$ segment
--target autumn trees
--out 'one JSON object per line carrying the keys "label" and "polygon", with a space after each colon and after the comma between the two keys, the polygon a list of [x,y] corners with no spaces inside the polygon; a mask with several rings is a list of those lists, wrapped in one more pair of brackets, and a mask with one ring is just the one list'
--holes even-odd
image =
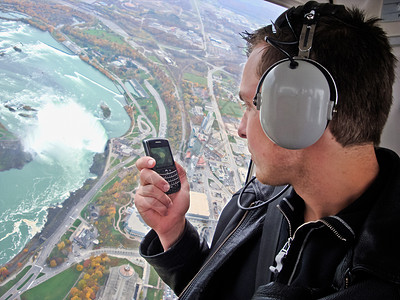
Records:
{"label": "autumn trees", "polygon": [[50,2],[35,1],[23,0],[2,0],[2,3],[14,6],[15,9],[28,15],[38,24],[46,24],[55,27],[60,24],[70,24],[77,20],[87,23],[93,21],[94,18],[90,16],[72,8],[71,7],[59,4],[55,4]]}
{"label": "autumn trees", "polygon": [[125,243],[125,237],[121,234],[115,231],[113,225],[118,226],[117,210],[122,206],[129,204],[131,200],[131,196],[130,192],[136,187],[138,178],[137,176],[137,172],[127,172],[125,177],[121,178],[116,178],[115,182],[97,198],[95,204],[99,210],[99,217],[95,224],[100,236],[100,242],[102,247],[109,246],[118,246]]}
{"label": "autumn trees", "polygon": [[70,290],[69,299],[73,300],[94,299],[96,298],[96,292],[98,291],[101,284],[104,273],[107,273],[109,268],[108,264],[110,260],[106,253],[104,253],[98,256],[92,256],[88,259],[83,261],[83,263],[76,266],[76,270],[82,273],[80,279],[74,287]]}
{"label": "autumn trees", "polygon": [[6,279],[10,273],[9,273],[8,269],[4,266],[0,268],[0,282],[4,281],[5,277]]}
{"label": "autumn trees", "polygon": [[67,257],[69,253],[72,250],[71,245],[72,244],[70,240],[66,238],[65,238],[57,244],[56,245],[50,254],[46,261],[49,266],[53,268],[63,263]]}

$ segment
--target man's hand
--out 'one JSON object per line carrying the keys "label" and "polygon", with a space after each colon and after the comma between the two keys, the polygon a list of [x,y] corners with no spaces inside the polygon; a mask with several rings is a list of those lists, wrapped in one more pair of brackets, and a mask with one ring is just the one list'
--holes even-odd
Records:
{"label": "man's hand", "polygon": [[140,172],[140,185],[136,193],[134,201],[136,207],[146,224],[152,228],[158,235],[165,251],[173,245],[183,232],[185,225],[185,215],[189,207],[190,200],[189,189],[189,185],[187,181],[185,170],[176,162],[176,166],[181,182],[181,189],[177,193],[166,195],[165,192],[169,190],[169,186],[166,180],[161,177],[161,176],[151,169],[155,166],[155,160],[148,156],[137,159],[136,166]]}

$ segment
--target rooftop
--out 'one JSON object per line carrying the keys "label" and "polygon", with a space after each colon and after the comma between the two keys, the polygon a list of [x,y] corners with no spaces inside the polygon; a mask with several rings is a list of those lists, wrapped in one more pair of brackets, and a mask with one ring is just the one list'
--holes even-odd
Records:
{"label": "rooftop", "polygon": [[188,211],[188,215],[191,215],[195,217],[209,218],[210,216],[210,212],[207,198],[206,194],[197,192],[190,191],[190,206]]}

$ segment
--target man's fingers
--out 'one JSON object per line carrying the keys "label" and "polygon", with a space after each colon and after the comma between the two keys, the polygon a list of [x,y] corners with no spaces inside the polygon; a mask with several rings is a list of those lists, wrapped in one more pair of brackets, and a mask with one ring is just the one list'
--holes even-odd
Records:
{"label": "man's fingers", "polygon": [[152,157],[147,156],[139,158],[136,162],[135,165],[139,171],[146,168],[152,168],[155,166],[156,162]]}
{"label": "man's fingers", "polygon": [[140,185],[144,186],[149,185],[154,185],[156,186],[163,191],[166,192],[168,191],[170,187],[167,181],[164,179],[157,173],[151,169],[151,168],[155,166],[156,162],[155,161],[152,157],[147,156],[141,158],[137,160],[136,165],[136,166],[140,172]]}
{"label": "man's fingers", "polygon": [[180,178],[182,179],[186,177],[186,172],[184,168],[178,163],[175,163],[176,168]]}
{"label": "man's fingers", "polygon": [[171,199],[162,191],[153,185],[147,185],[141,187],[137,192],[137,196],[135,199],[135,204],[138,208],[139,212],[143,212],[149,210],[153,210],[157,212],[161,215],[166,215],[168,209],[172,204]]}
{"label": "man's fingers", "polygon": [[144,197],[144,202],[147,204],[142,207],[139,207],[138,210],[141,214],[150,211],[156,212],[161,216],[166,216],[168,213],[168,208],[157,199],[150,197],[146,197],[145,199]]}
{"label": "man's fingers", "polygon": [[150,169],[144,169],[140,170],[140,185],[143,186],[153,185],[164,192],[168,191],[170,187],[167,181],[154,171]]}

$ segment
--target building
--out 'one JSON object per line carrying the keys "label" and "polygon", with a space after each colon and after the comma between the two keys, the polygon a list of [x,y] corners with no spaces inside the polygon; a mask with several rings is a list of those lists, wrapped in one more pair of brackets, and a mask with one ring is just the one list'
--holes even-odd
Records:
{"label": "building", "polygon": [[128,211],[127,209],[128,216],[126,217],[125,230],[130,236],[135,237],[140,239],[145,236],[145,235],[150,229],[150,227],[146,225],[142,218],[141,217],[135,206],[133,205]]}
{"label": "building", "polygon": [[118,267],[114,267],[110,269],[110,273],[108,278],[106,284],[104,291],[102,295],[99,299],[110,300],[134,300],[139,299],[140,292],[142,288],[143,284],[141,280],[138,275],[130,265],[123,265]]}
{"label": "building", "polygon": [[207,195],[203,193],[195,192],[191,191],[190,194],[190,206],[187,215],[190,218],[198,219],[207,220],[210,218],[210,211],[208,202]]}
{"label": "building", "polygon": [[74,238],[74,241],[80,246],[86,249],[90,246],[91,242],[96,238],[96,236],[94,232],[87,228],[83,228],[81,232]]}

